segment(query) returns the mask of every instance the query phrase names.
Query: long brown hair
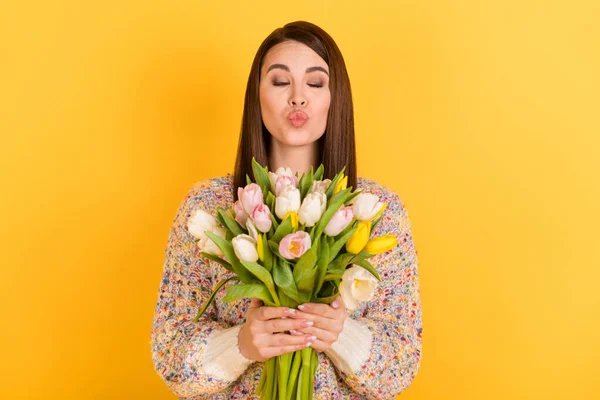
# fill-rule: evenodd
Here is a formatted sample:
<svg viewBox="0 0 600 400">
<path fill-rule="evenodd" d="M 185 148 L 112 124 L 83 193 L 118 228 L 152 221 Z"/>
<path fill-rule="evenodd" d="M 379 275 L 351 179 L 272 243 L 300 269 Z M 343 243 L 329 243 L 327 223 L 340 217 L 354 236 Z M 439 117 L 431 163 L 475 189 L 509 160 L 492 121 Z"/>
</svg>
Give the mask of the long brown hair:
<svg viewBox="0 0 600 400">
<path fill-rule="evenodd" d="M 242 124 L 233 176 L 233 197 L 236 202 L 238 188 L 246 186 L 246 175 L 253 177 L 252 168 L 252 156 L 262 165 L 269 165 L 268 159 L 271 137 L 262 120 L 259 93 L 260 73 L 265 55 L 274 46 L 285 41 L 292 40 L 305 44 L 319 55 L 329 66 L 329 85 L 331 99 L 325 132 L 318 141 L 319 156 L 320 160 L 315 169 L 322 163 L 324 167 L 323 179 L 327 178 L 331 179 L 345 166 L 345 173 L 348 177 L 348 185 L 356 189 L 357 181 L 356 158 L 353 107 L 350 82 L 343 57 L 338 47 L 329 34 L 319 27 L 306 21 L 295 21 L 273 31 L 261 44 L 254 58 L 247 83 L 244 106 Z"/>
</svg>

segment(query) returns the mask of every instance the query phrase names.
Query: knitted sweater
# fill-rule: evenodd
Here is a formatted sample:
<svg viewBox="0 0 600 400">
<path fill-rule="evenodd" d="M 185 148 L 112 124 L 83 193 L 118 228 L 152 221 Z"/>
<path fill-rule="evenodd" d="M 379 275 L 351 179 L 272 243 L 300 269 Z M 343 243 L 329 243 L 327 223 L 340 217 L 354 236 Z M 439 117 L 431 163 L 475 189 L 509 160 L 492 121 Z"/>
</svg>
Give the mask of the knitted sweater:
<svg viewBox="0 0 600 400">
<path fill-rule="evenodd" d="M 243 323 L 250 299 L 243 299 L 231 303 L 222 301 L 225 290 L 220 290 L 208 310 L 198 322 L 193 321 L 200 307 L 210 295 L 215 285 L 232 274 L 217 263 L 202 256 L 191 235 L 186 229 L 187 220 L 198 207 L 215 216 L 217 207 L 228 208 L 233 204 L 232 190 L 233 176 L 228 174 L 201 181 L 194 185 L 183 200 L 174 220 L 166 248 L 163 271 L 151 333 L 151 350 L 155 369 L 168 386 L 179 398 L 206 399 L 259 399 L 254 393 L 261 376 L 263 363 L 246 359 L 239 351 L 237 334 Z M 388 399 L 408 388 L 418 371 L 420 365 L 422 342 L 422 327 L 418 264 L 407 211 L 398 195 L 383 185 L 359 175 L 357 187 L 375 195 L 389 204 L 372 236 L 395 234 L 399 242 L 398 246 L 369 260 L 378 271 L 381 278 L 373 298 L 348 313 L 343 330 L 329 351 L 317 353 L 319 361 L 314 383 L 314 399 Z"/>
</svg>

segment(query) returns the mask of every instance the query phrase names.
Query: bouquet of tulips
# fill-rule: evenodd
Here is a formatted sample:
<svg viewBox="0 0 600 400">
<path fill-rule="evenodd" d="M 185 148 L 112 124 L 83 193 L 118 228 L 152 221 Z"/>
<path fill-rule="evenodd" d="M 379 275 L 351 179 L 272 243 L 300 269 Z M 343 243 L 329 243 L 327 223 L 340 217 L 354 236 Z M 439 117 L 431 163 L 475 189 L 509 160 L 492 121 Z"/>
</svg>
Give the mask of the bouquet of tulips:
<svg viewBox="0 0 600 400">
<path fill-rule="evenodd" d="M 379 275 L 367 259 L 395 247 L 398 243 L 394 234 L 370 238 L 372 232 L 381 219 L 387 203 L 381 203 L 376 195 L 348 189 L 344 168 L 332 179 L 322 180 L 324 165 L 299 177 L 288 168 L 280 168 L 274 173 L 252 160 L 254 182 L 247 176 L 247 186 L 238 189 L 238 199 L 230 209 L 217 208 L 216 219 L 202 209 L 196 210 L 187 222 L 188 231 L 195 236 L 202 255 L 220 264 L 235 275 L 218 283 L 196 317 L 197 322 L 221 288 L 226 287 L 225 302 L 254 297 L 262 300 L 266 306 L 282 306 L 294 308 L 305 302 L 330 303 L 340 294 L 347 309 L 355 309 L 357 300 L 369 300 L 373 295 Z M 308 347 L 302 350 L 274 357 L 266 361 L 257 391 L 263 399 L 312 399 L 314 377 L 318 363 L 317 351 Z M 239 282 L 225 286 L 230 280 Z"/>
</svg>

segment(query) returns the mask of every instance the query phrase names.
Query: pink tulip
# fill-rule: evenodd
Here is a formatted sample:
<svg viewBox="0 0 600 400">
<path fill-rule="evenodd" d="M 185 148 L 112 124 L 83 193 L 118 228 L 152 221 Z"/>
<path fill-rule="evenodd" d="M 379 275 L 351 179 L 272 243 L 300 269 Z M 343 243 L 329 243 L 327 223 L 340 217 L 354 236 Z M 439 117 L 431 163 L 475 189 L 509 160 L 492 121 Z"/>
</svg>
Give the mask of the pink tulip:
<svg viewBox="0 0 600 400">
<path fill-rule="evenodd" d="M 261 189 L 259 185 L 255 183 L 247 184 L 243 189 L 238 187 L 238 197 L 246 214 L 251 215 L 258 204 L 263 204 L 263 194 Z"/>
<path fill-rule="evenodd" d="M 245 226 L 247 221 L 248 215 L 244 210 L 241 204 L 240 200 L 239 200 L 234 203 L 233 209 L 234 207 L 235 217 L 236 221 L 242 226 Z"/>
<path fill-rule="evenodd" d="M 281 241 L 279 247 L 279 251 L 282 257 L 288 259 L 292 259 L 300 257 L 308 250 L 311 248 L 311 242 L 310 237 L 308 233 L 303 231 L 299 231 L 294 233 L 286 235 Z"/>
<path fill-rule="evenodd" d="M 338 210 L 333 216 L 325 228 L 324 233 L 328 236 L 335 236 L 342 232 L 352 221 L 353 217 L 353 206 L 341 206 Z"/>
<path fill-rule="evenodd" d="M 252 219 L 257 229 L 263 232 L 267 232 L 271 229 L 272 221 L 270 216 L 271 214 L 269 208 L 266 204 L 263 203 L 256 206 L 252 214 Z"/>
<path fill-rule="evenodd" d="M 291 185 L 295 187 L 297 187 L 299 182 L 298 178 L 295 176 L 288 176 L 282 175 L 284 176 L 279 176 L 276 181 L 275 188 L 275 196 L 279 196 L 280 193 L 286 186 Z"/>
</svg>

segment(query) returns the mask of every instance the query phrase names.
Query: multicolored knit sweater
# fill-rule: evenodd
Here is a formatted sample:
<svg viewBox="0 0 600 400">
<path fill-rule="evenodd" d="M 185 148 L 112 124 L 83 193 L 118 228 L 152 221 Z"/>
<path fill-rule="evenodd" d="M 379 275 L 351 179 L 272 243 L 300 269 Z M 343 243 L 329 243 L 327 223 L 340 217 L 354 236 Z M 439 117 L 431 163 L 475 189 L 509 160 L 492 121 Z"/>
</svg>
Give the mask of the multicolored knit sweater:
<svg viewBox="0 0 600 400">
<path fill-rule="evenodd" d="M 259 399 L 254 393 L 261 376 L 263 363 L 247 359 L 239 352 L 237 335 L 245 320 L 245 316 L 250 300 L 244 299 L 231 303 L 221 301 L 226 290 L 220 290 L 210 308 L 198 322 L 193 321 L 200 307 L 210 295 L 217 283 L 233 274 L 217 263 L 202 256 L 191 235 L 186 229 L 187 220 L 198 207 L 215 216 L 217 207 L 228 208 L 233 204 L 233 176 L 228 174 L 198 182 L 193 186 L 183 201 L 177 213 L 169 236 L 151 334 L 152 358 L 157 372 L 173 392 L 181 398 L 204 399 Z M 388 399 L 407 389 L 417 373 L 420 365 L 422 344 L 422 324 L 417 255 L 413 243 L 408 213 L 397 193 L 374 181 L 359 176 L 357 186 L 364 191 L 378 195 L 381 201 L 389 203 L 382 220 L 375 229 L 372 235 L 395 234 L 399 243 L 398 247 L 369 259 L 377 269 L 382 279 L 373 298 L 348 313 L 342 333 L 328 352 L 318 352 L 319 362 L 314 383 L 314 400 L 351 399 Z"/>
</svg>

